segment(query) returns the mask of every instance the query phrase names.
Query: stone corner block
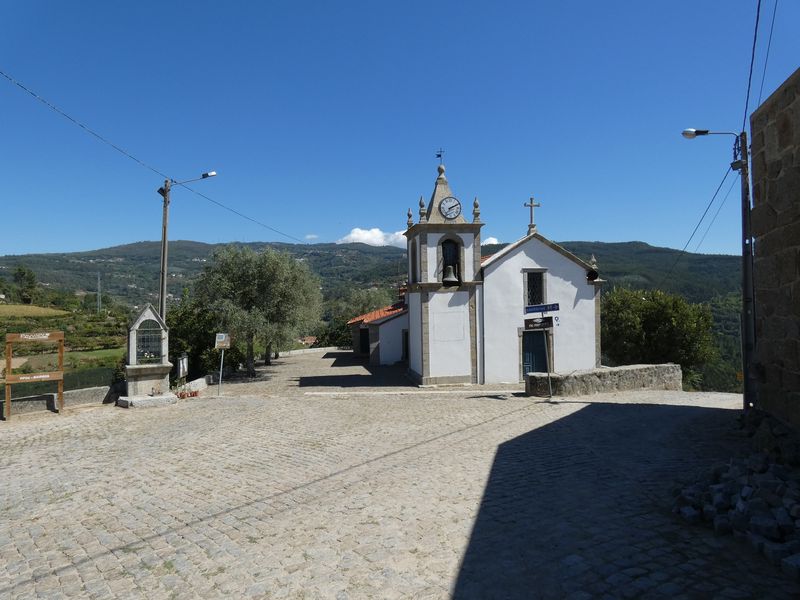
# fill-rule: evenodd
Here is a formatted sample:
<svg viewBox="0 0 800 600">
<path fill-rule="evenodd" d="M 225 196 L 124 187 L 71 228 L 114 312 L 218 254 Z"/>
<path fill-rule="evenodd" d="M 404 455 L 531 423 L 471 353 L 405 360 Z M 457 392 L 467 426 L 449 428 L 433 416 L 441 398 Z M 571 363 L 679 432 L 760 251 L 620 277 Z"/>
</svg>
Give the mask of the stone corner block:
<svg viewBox="0 0 800 600">
<path fill-rule="evenodd" d="M 118 398 L 116 405 L 125 408 L 144 408 L 164 406 L 177 403 L 178 399 L 176 395 L 171 394 L 166 395 L 150 396 L 122 396 Z"/>
</svg>

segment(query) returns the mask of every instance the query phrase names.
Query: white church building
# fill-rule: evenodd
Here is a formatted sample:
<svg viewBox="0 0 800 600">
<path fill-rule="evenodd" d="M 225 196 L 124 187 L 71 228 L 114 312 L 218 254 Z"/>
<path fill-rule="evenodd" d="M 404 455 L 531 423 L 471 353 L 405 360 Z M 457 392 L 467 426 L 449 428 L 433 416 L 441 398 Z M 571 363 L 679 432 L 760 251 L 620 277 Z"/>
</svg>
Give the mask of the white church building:
<svg viewBox="0 0 800 600">
<path fill-rule="evenodd" d="M 539 234 L 533 221 L 534 200 L 530 200 L 531 220 L 526 236 L 489 257 L 481 258 L 480 232 L 482 225 L 477 198 L 472 204 L 472 221 L 466 221 L 461 201 L 453 195 L 445 175 L 445 167 L 441 164 L 429 204 L 420 199 L 419 221 L 415 223 L 409 209 L 407 228 L 408 284 L 404 305 L 396 305 L 350 320 L 354 335 L 354 352 L 369 353 L 372 364 L 389 364 L 406 359 L 410 377 L 419 384 L 490 383 L 521 383 L 526 372 L 566 373 L 600 367 L 600 280 L 593 260 L 591 265 Z"/>
</svg>

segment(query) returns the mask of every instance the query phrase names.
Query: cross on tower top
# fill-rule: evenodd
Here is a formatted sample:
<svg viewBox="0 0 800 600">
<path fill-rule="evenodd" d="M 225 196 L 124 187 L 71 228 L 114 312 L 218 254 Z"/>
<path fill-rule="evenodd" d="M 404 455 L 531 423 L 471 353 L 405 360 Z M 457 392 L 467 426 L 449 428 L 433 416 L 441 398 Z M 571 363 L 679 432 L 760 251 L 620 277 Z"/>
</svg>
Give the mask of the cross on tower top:
<svg viewBox="0 0 800 600">
<path fill-rule="evenodd" d="M 436 158 L 438 158 L 440 162 L 440 165 L 443 164 L 443 157 L 444 151 L 440 146 L 440 148 L 436 153 Z"/>
<path fill-rule="evenodd" d="M 529 202 L 523 205 L 530 208 L 530 222 L 528 226 L 528 235 L 536 232 L 536 227 L 534 219 L 534 207 L 539 207 L 542 205 L 539 203 L 534 201 L 534 197 L 532 195 Z"/>
</svg>

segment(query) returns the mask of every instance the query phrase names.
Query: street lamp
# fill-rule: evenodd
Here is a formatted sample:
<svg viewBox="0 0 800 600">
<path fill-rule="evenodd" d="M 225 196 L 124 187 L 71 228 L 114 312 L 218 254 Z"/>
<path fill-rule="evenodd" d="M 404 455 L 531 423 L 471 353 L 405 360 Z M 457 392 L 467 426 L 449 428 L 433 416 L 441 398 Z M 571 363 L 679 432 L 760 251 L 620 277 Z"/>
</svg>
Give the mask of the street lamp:
<svg viewBox="0 0 800 600">
<path fill-rule="evenodd" d="M 753 256 L 752 239 L 747 135 L 745 131 L 739 133 L 714 131 L 689 128 L 682 132 L 683 138 L 692 139 L 698 136 L 715 135 L 731 135 L 735 137 L 731 167 L 733 170 L 740 171 L 741 181 L 742 244 L 742 369 L 744 389 L 743 398 L 743 407 L 745 411 L 756 404 L 756 394 L 754 385 L 753 358 L 755 343 L 754 295 L 753 276 Z"/>
<path fill-rule="evenodd" d="M 168 247 L 167 240 L 168 218 L 168 209 L 170 201 L 170 190 L 173 185 L 182 185 L 187 183 L 209 178 L 217 175 L 216 171 L 210 171 L 203 174 L 198 178 L 178 182 L 171 179 L 166 179 L 163 186 L 156 191 L 163 197 L 162 235 L 161 248 L 160 285 L 159 290 L 159 313 L 162 319 L 166 321 L 167 274 L 167 265 Z"/>
</svg>

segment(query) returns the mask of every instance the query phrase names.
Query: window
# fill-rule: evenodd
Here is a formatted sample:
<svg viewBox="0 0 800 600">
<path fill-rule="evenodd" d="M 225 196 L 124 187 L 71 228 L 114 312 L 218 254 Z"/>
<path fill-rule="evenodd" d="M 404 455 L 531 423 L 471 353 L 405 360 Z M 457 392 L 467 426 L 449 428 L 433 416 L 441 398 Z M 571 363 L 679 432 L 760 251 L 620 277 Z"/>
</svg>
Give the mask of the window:
<svg viewBox="0 0 800 600">
<path fill-rule="evenodd" d="M 442 280 L 447 272 L 447 266 L 452 266 L 454 276 L 461 282 L 461 275 L 459 265 L 459 244 L 452 240 L 446 240 L 441 243 L 442 259 Z"/>
<path fill-rule="evenodd" d="M 162 344 L 162 329 L 155 320 L 149 319 L 142 322 L 136 333 L 136 350 L 137 364 L 145 364 L 160 363 L 162 358 L 161 354 Z"/>
<path fill-rule="evenodd" d="M 419 266 L 418 261 L 417 240 L 415 239 L 411 241 L 410 256 L 410 268 L 411 272 L 410 277 L 410 283 L 417 283 L 419 280 Z"/>
<path fill-rule="evenodd" d="M 526 272 L 526 305 L 537 305 L 545 303 L 544 286 L 544 272 L 540 271 L 536 272 Z"/>
</svg>

